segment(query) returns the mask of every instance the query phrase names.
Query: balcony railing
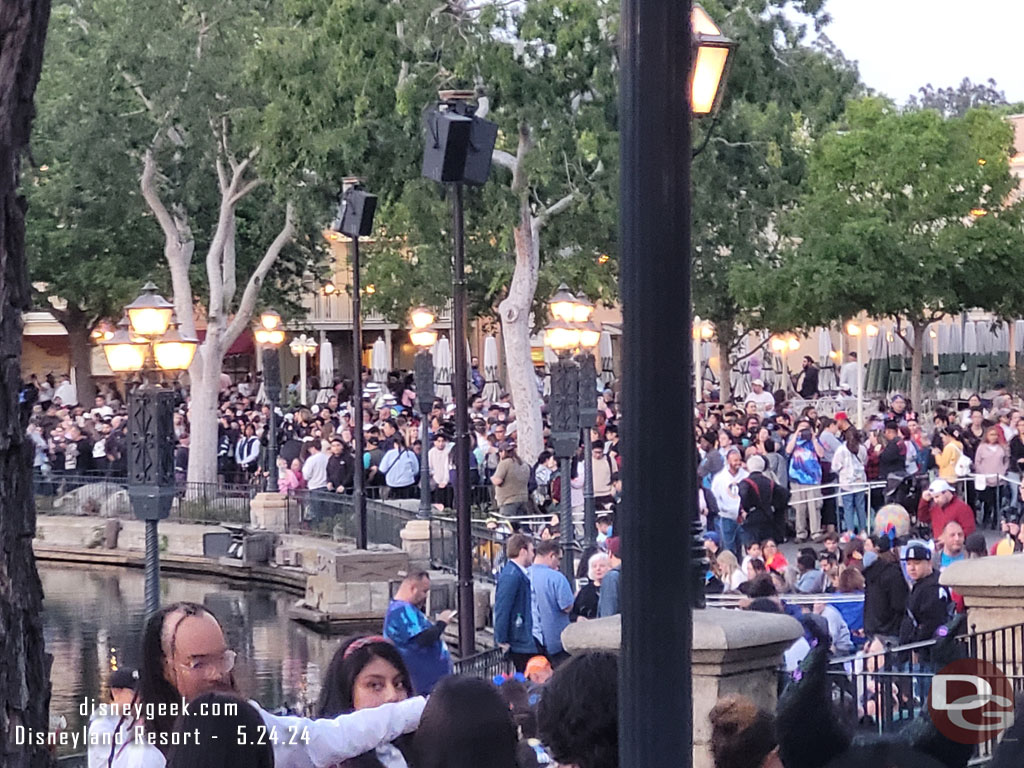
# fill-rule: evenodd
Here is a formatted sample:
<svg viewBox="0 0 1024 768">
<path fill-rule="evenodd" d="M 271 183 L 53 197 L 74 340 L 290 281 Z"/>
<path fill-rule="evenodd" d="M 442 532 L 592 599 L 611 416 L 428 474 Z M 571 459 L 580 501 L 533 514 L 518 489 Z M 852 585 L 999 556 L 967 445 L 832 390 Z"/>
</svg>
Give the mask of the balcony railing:
<svg viewBox="0 0 1024 768">
<path fill-rule="evenodd" d="M 320 294 L 308 295 L 303 301 L 303 305 L 307 310 L 306 322 L 317 324 L 326 324 L 344 327 L 352 325 L 352 302 L 350 296 L 342 289 L 328 296 Z M 378 312 L 363 310 L 363 323 L 366 328 L 389 327 L 397 328 L 402 326 L 391 321 Z M 444 308 L 438 315 L 437 323 L 442 326 L 449 326 L 451 322 L 451 306 Z"/>
</svg>

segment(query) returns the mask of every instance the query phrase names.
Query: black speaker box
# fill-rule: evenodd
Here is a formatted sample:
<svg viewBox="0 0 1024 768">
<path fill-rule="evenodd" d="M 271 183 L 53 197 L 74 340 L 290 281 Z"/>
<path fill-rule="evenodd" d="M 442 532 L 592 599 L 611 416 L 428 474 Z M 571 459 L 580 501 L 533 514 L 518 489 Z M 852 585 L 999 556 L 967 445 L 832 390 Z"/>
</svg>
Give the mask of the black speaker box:
<svg viewBox="0 0 1024 768">
<path fill-rule="evenodd" d="M 448 112 L 440 112 L 435 109 L 427 113 L 425 124 L 425 144 L 422 168 L 422 176 L 438 182 L 458 182 L 463 180 L 473 123 L 472 118 Z"/>
<path fill-rule="evenodd" d="M 373 222 L 377 201 L 377 196 L 355 189 L 351 189 L 343 195 L 340 223 L 336 229 L 350 238 L 370 236 L 373 230 Z"/>
<path fill-rule="evenodd" d="M 469 145 L 464 167 L 463 180 L 467 184 L 480 186 L 485 184 L 488 178 L 493 150 L 495 145 L 498 129 L 497 124 L 481 118 L 474 118 L 471 129 Z"/>
</svg>

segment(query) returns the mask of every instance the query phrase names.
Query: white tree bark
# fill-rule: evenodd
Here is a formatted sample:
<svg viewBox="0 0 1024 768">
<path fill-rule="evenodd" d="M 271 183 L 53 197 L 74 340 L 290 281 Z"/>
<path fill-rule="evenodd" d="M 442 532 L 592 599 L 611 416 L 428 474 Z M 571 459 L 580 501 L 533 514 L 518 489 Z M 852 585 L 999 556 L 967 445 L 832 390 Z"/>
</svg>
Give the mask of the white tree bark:
<svg viewBox="0 0 1024 768">
<path fill-rule="evenodd" d="M 493 153 L 493 161 L 511 170 L 513 175 L 511 187 L 520 199 L 519 219 L 514 231 L 516 263 L 508 293 L 499 306 L 509 388 L 515 407 L 519 454 L 526 462 L 534 463 L 543 449 L 543 425 L 541 411 L 541 398 L 537 388 L 531 353 L 532 307 L 537 286 L 540 263 L 540 233 L 547 221 L 570 206 L 575 198 L 570 194 L 535 215 L 531 209 L 528 182 L 525 176 L 524 159 L 533 147 L 528 128 L 524 126 L 520 128 L 517 156 L 498 150 Z"/>
<path fill-rule="evenodd" d="M 249 278 L 237 306 L 231 311 L 236 289 L 235 256 L 235 211 L 237 206 L 261 181 L 246 179 L 246 173 L 256 154 L 255 150 L 239 163 L 228 150 L 226 124 L 220 135 L 220 153 L 216 165 L 221 197 L 218 223 L 206 255 L 206 267 L 210 293 L 205 303 L 207 319 L 206 335 L 189 370 L 191 398 L 189 418 L 191 441 L 189 455 L 188 482 L 217 482 L 217 408 L 224 354 L 249 325 L 262 282 L 285 246 L 294 236 L 294 211 L 288 204 L 284 225 Z M 189 269 L 194 251 L 194 243 L 186 212 L 180 209 L 169 211 L 162 201 L 156 184 L 157 168 L 154 151 L 153 147 L 145 153 L 141 184 L 143 196 L 161 226 L 165 240 L 165 254 L 171 274 L 175 308 L 182 329 L 194 335 L 193 294 L 189 278 Z"/>
</svg>

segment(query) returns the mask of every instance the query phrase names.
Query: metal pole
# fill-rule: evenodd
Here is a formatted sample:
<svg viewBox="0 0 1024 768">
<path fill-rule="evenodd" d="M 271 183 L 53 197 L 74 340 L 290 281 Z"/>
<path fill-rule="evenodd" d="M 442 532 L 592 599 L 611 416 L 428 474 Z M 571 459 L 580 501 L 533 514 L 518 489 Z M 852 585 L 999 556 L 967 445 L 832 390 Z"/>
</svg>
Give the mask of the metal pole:
<svg viewBox="0 0 1024 768">
<path fill-rule="evenodd" d="M 572 544 L 573 536 L 571 502 L 571 457 L 561 457 L 561 464 L 560 534 L 562 553 L 561 569 L 563 574 L 573 585 L 575 580 Z"/>
<path fill-rule="evenodd" d="M 692 363 L 690 160 L 692 150 L 687 85 L 690 79 L 691 1 L 622 0 L 620 34 L 622 72 L 620 92 L 620 182 L 621 292 L 623 308 L 623 387 L 624 419 L 623 512 L 615 524 L 622 538 L 619 734 L 620 768 L 685 768 L 692 765 L 693 727 L 691 650 L 694 580 L 684 579 L 684 598 L 665 602 L 662 595 L 666 585 L 679 583 L 679 572 L 692 573 L 692 552 L 682 546 L 697 510 L 697 492 L 693 393 L 667 376 L 650 375 L 658 360 L 673 360 L 681 371 L 689 371 Z M 651 633 L 650 616 L 659 615 L 659 632 Z"/>
<path fill-rule="evenodd" d="M 466 658 L 475 652 L 474 593 L 472 567 L 472 540 L 469 501 L 469 448 L 467 360 L 466 352 L 467 338 L 467 321 L 464 236 L 464 215 L 463 184 L 458 182 L 452 184 L 454 253 L 453 266 L 453 318 L 454 370 L 452 379 L 454 390 L 456 429 L 455 461 L 456 473 L 454 489 L 457 525 L 457 557 L 459 648 L 461 657 Z"/>
<path fill-rule="evenodd" d="M 363 464 L 364 445 L 362 395 L 362 346 L 360 252 L 359 238 L 355 236 L 352 240 L 352 291 L 353 365 L 353 436 L 355 459 L 355 467 L 353 489 L 353 501 L 357 518 L 359 522 L 357 547 L 367 549 L 367 523 L 366 502 L 364 489 L 365 475 Z"/>
<path fill-rule="evenodd" d="M 431 351 L 427 349 L 420 349 L 415 356 L 414 378 L 416 387 L 417 401 L 422 420 L 421 443 L 422 441 L 420 472 L 421 487 L 420 492 L 420 504 L 416 515 L 421 519 L 427 519 L 431 516 L 430 495 L 430 481 L 428 449 L 429 427 L 428 423 L 433 401 L 433 360 Z"/>
<path fill-rule="evenodd" d="M 268 345 L 263 348 L 262 356 L 263 364 L 264 388 L 270 407 L 270 417 L 268 443 L 267 492 L 274 493 L 279 492 L 279 476 L 277 464 L 277 424 L 276 407 L 279 401 L 280 387 L 280 375 L 279 352 L 277 347 Z"/>
<path fill-rule="evenodd" d="M 302 405 L 307 405 L 307 353 L 303 350 L 300 355 L 300 401 Z"/>
<path fill-rule="evenodd" d="M 423 414 L 421 420 L 421 444 L 420 467 L 420 501 L 417 516 L 422 519 L 428 519 L 431 513 L 430 488 L 430 473 L 428 455 L 429 446 L 428 414 Z"/>
<path fill-rule="evenodd" d="M 159 547 L 158 520 L 146 520 L 145 535 L 145 585 L 144 589 L 146 612 L 147 617 L 153 615 L 160 608 L 159 579 Z"/>
<path fill-rule="evenodd" d="M 865 371 L 864 367 L 865 363 L 864 337 L 866 333 L 866 324 L 860 328 L 860 332 L 857 337 L 857 351 L 858 389 L 857 393 L 858 401 L 857 412 L 858 428 L 863 430 L 865 426 L 864 419 L 864 385 Z"/>
<path fill-rule="evenodd" d="M 584 454 L 583 460 L 584 478 L 584 541 L 586 546 L 592 546 L 596 541 L 596 513 L 594 495 L 592 442 L 591 430 L 596 424 L 597 419 L 596 394 L 596 364 L 594 355 L 585 350 L 578 358 L 579 368 L 578 390 L 579 426 L 583 432 Z"/>
<path fill-rule="evenodd" d="M 584 525 L 585 529 L 584 536 L 585 546 L 592 546 L 596 541 L 596 509 L 594 495 L 592 441 L 592 436 L 590 427 L 582 428 L 584 447 Z"/>
</svg>

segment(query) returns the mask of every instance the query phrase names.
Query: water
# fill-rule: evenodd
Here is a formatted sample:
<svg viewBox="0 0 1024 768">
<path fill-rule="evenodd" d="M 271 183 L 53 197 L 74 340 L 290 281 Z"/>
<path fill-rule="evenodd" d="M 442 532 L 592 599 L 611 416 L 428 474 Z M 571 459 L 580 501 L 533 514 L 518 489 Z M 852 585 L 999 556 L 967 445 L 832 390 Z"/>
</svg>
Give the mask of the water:
<svg viewBox="0 0 1024 768">
<path fill-rule="evenodd" d="M 98 700 L 106 690 L 105 684 L 112 668 L 138 668 L 144 616 L 144 582 L 142 570 L 111 567 L 82 567 L 40 562 L 40 573 L 45 595 L 43 616 L 46 650 L 53 655 L 50 716 L 65 716 L 69 728 L 79 729 L 89 721 L 79 710 L 86 698 Z M 298 712 L 308 712 L 319 696 L 321 675 L 342 638 L 320 635 L 287 618 L 287 608 L 296 598 L 291 594 L 264 588 L 237 588 L 213 581 L 161 574 L 161 605 L 186 599 L 204 605 L 221 621 L 229 647 L 239 653 L 234 672 L 239 692 L 270 709 L 285 705 Z M 379 632 L 379 625 L 364 629 Z"/>
</svg>

